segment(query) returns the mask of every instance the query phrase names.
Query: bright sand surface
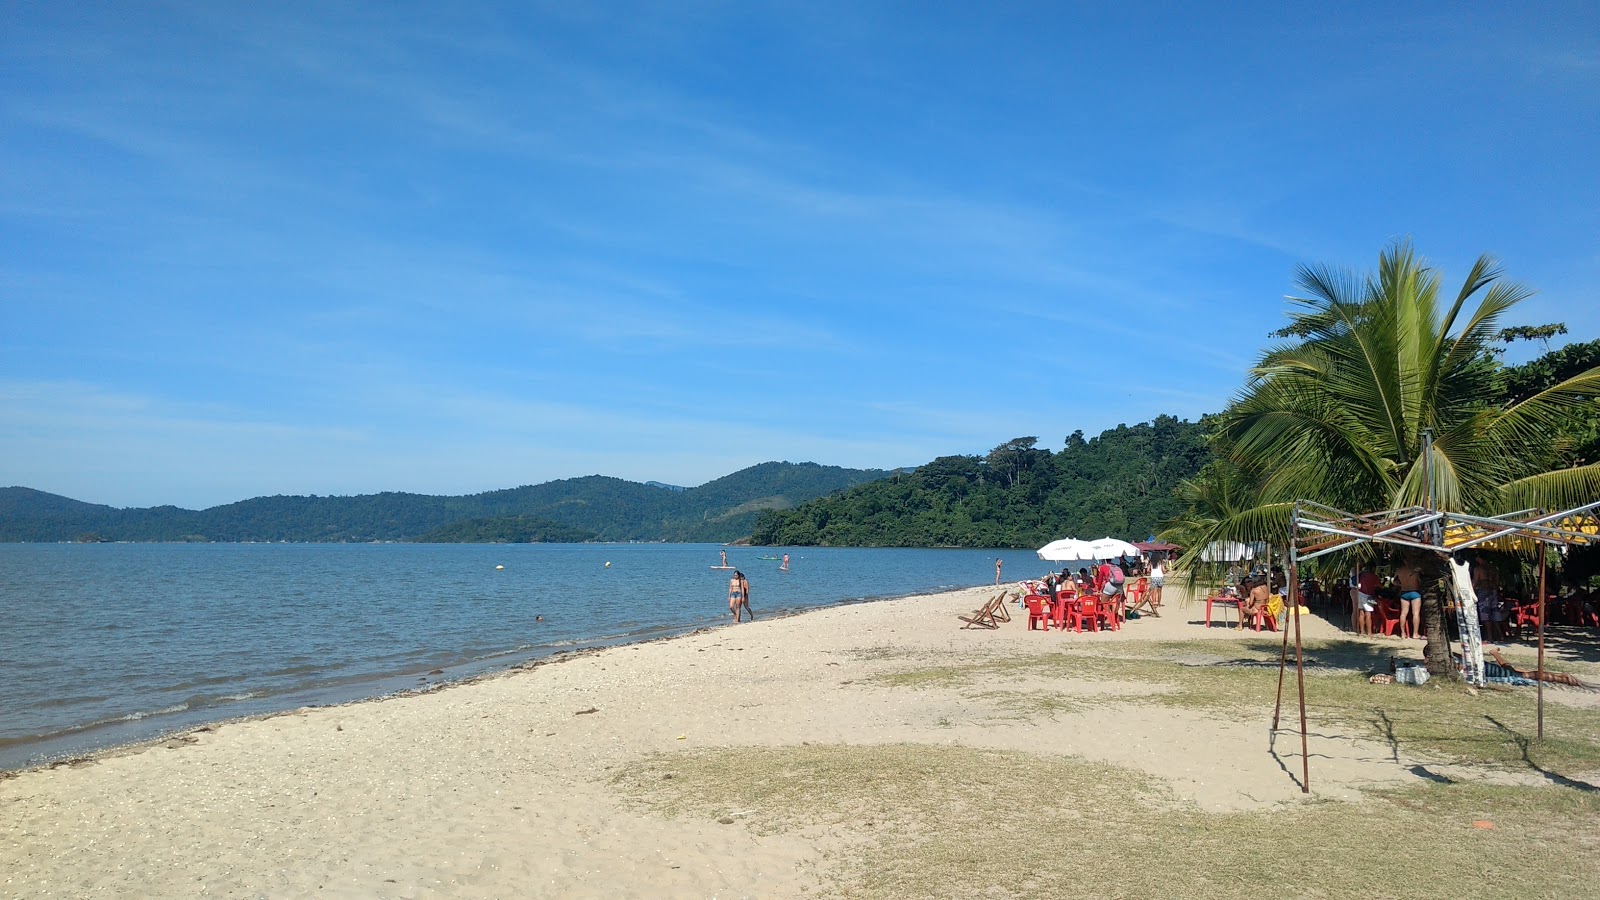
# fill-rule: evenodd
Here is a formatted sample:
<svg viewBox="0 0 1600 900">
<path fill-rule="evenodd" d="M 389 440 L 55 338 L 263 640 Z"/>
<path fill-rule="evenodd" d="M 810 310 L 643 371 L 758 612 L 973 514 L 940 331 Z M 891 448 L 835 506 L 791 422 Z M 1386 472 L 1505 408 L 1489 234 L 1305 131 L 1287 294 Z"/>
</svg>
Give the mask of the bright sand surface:
<svg viewBox="0 0 1600 900">
<path fill-rule="evenodd" d="M 847 606 L 699 632 L 679 638 L 560 657 L 557 661 L 425 693 L 212 726 L 172 740 L 0 779 L 0 896 L 690 897 L 787 897 L 815 890 L 832 854 L 860 839 L 839 828 L 769 835 L 747 827 L 739 810 L 719 821 L 662 817 L 623 796 L 612 779 L 647 753 L 727 747 L 728 776 L 739 778 L 740 746 L 919 743 L 1083 756 L 1150 773 L 1200 809 L 1222 812 L 1304 802 L 1297 783 L 1299 734 L 1279 736 L 1280 759 L 1267 751 L 1267 721 L 1229 721 L 1186 709 L 1118 702 L 1116 697 L 1152 693 L 1160 686 L 1112 681 L 1032 685 L 1103 697 L 1105 702 L 1031 721 L 979 713 L 955 691 L 896 689 L 871 679 L 915 659 L 920 665 L 990 661 L 1051 650 L 1111 654 L 1132 642 L 1236 637 L 1234 630 L 1196 626 L 1204 607 L 1175 608 L 1111 634 L 1029 633 L 1022 614 L 995 631 L 961 628 L 957 620 L 995 592 L 984 589 Z M 1318 799 L 1353 799 L 1366 786 L 1415 780 L 1408 761 L 1378 743 L 1314 735 L 1312 778 Z M 1341 634 L 1318 618 L 1306 616 L 1307 638 Z"/>
</svg>

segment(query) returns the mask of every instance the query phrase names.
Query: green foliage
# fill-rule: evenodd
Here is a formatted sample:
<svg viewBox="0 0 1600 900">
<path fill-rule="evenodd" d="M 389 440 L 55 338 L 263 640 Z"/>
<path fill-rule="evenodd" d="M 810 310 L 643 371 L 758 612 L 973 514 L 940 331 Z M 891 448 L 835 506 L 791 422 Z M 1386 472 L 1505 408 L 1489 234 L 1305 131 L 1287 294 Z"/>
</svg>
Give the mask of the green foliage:
<svg viewBox="0 0 1600 900">
<path fill-rule="evenodd" d="M 1523 365 L 1504 368 L 1503 375 L 1504 393 L 1501 404 L 1520 403 L 1559 384 L 1600 366 L 1600 339 L 1582 343 L 1574 343 L 1547 353 Z M 1600 462 L 1600 395 L 1592 393 L 1588 395 L 1589 403 L 1574 406 L 1558 429 L 1556 437 L 1565 438 L 1567 453 L 1562 462 L 1567 465 Z"/>
<path fill-rule="evenodd" d="M 1036 448 L 1037 437 L 1016 438 L 993 449 L 987 456 L 942 456 L 914 470 L 831 495 L 794 509 L 763 514 L 755 525 L 751 542 L 762 545 L 1005 547 L 1034 547 L 1063 536 L 1144 538 L 1181 510 L 1172 490 L 1181 479 L 1194 475 L 1209 457 L 1200 425 L 1161 415 L 1154 422 L 1119 426 L 1087 441 L 1076 432 L 1058 454 Z"/>
<path fill-rule="evenodd" d="M 595 540 L 593 532 L 530 516 L 519 515 L 465 520 L 435 529 L 415 539 L 419 543 L 575 543 Z"/>
<path fill-rule="evenodd" d="M 1500 329 L 1495 335 L 1495 339 L 1508 344 L 1520 340 L 1539 340 L 1547 345 L 1549 340 L 1554 337 L 1567 334 L 1567 327 L 1562 323 L 1554 323 L 1541 326 L 1511 326 Z"/>
<path fill-rule="evenodd" d="M 1298 281 L 1309 296 L 1296 299 L 1285 342 L 1266 349 L 1236 402 L 1218 417 L 1213 446 L 1223 461 L 1185 491 L 1190 506 L 1171 534 L 1196 547 L 1214 541 L 1285 540 L 1291 504 L 1301 498 L 1356 513 L 1429 504 L 1445 510 L 1492 515 L 1524 507 L 1567 508 L 1600 496 L 1600 466 L 1575 465 L 1573 426 L 1594 417 L 1600 374 L 1589 351 L 1545 355 L 1537 366 L 1507 376 L 1490 343 L 1513 329 L 1497 329 L 1499 320 L 1532 292 L 1505 280 L 1493 259 L 1480 256 L 1452 301 L 1440 293 L 1440 277 L 1403 242 L 1380 253 L 1377 273 L 1364 276 L 1326 267 L 1302 267 Z M 1432 672 L 1448 669 L 1440 600 L 1431 588 L 1424 591 L 1423 609 L 1430 633 L 1426 654 Z M 1424 584 L 1433 584 L 1438 560 L 1431 554 L 1408 553 L 1407 560 L 1425 573 Z"/>
</svg>

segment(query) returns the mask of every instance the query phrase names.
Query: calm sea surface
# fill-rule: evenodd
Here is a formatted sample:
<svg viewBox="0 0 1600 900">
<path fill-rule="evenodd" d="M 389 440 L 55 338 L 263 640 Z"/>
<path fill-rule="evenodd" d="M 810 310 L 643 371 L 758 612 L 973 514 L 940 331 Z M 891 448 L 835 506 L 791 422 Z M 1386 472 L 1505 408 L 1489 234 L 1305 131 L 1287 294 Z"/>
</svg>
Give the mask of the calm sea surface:
<svg viewBox="0 0 1600 900">
<path fill-rule="evenodd" d="M 9 681 L 0 695 L 0 771 L 212 721 L 373 696 L 463 678 L 574 648 L 650 639 L 727 621 L 727 571 L 717 571 L 720 545 L 644 545 L 0 544 L 0 665 Z M 729 561 L 748 576 L 756 615 L 993 583 L 995 556 L 1007 559 L 1006 580 L 1042 574 L 1045 566 L 1028 551 L 771 548 L 727 548 Z M 759 556 L 791 555 L 791 572 L 779 573 L 777 562 Z"/>
</svg>

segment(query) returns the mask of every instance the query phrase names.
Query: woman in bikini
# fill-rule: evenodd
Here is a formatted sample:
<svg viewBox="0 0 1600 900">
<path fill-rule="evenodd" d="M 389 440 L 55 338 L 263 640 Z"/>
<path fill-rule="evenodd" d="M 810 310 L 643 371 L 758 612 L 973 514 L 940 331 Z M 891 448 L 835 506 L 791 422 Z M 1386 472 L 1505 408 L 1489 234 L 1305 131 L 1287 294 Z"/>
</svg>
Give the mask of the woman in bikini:
<svg viewBox="0 0 1600 900">
<path fill-rule="evenodd" d="M 750 621 L 754 622 L 754 615 L 749 602 L 749 582 L 742 573 L 736 569 L 730 581 L 728 600 L 730 614 L 734 616 L 736 622 L 742 621 L 742 613 L 749 613 Z"/>
<path fill-rule="evenodd" d="M 1240 590 L 1245 594 L 1239 601 L 1238 606 L 1240 614 L 1239 631 L 1244 629 L 1244 620 L 1248 617 L 1254 616 L 1256 612 L 1267 610 L 1272 595 L 1267 578 L 1246 579 Z"/>
</svg>

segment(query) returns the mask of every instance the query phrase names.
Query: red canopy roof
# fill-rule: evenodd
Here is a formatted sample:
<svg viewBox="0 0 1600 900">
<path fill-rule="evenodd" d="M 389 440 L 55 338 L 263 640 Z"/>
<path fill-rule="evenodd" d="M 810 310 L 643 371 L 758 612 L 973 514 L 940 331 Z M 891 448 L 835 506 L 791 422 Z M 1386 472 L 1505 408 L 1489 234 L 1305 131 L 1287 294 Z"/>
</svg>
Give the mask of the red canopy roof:
<svg viewBox="0 0 1600 900">
<path fill-rule="evenodd" d="M 1183 548 L 1177 545 L 1158 541 L 1151 541 L 1149 542 L 1134 542 L 1133 545 L 1143 552 L 1166 552 L 1182 550 Z"/>
</svg>

